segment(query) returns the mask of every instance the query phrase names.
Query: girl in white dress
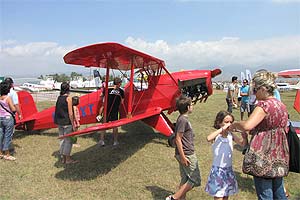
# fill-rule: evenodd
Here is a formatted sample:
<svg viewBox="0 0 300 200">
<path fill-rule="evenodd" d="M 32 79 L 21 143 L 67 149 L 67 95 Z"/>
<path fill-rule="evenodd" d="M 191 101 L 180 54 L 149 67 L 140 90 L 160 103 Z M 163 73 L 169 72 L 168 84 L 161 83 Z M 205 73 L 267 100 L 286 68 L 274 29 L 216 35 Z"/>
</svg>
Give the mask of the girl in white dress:
<svg viewBox="0 0 300 200">
<path fill-rule="evenodd" d="M 233 145 L 233 141 L 242 146 L 244 146 L 247 142 L 247 133 L 242 133 L 242 138 L 237 137 L 236 135 L 228 131 L 229 126 L 233 123 L 234 119 L 233 115 L 226 111 L 220 111 L 217 115 L 214 124 L 215 131 L 211 133 L 207 136 L 207 141 L 213 142 L 212 147 L 214 157 L 212 166 L 205 189 L 208 194 L 214 197 L 214 199 L 222 199 L 226 200 L 229 196 L 238 193 L 238 187 L 235 175 L 232 168 Z"/>
</svg>

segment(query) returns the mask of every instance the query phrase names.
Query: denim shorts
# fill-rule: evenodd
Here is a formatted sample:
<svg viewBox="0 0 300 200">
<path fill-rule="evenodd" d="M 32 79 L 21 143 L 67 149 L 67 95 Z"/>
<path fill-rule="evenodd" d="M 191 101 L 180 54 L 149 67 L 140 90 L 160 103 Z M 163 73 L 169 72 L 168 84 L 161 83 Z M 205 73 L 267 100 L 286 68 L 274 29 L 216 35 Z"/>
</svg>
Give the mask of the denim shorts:
<svg viewBox="0 0 300 200">
<path fill-rule="evenodd" d="M 241 103 L 240 112 L 246 112 L 250 113 L 250 106 L 248 102 L 244 102 L 242 101 Z"/>
<path fill-rule="evenodd" d="M 265 178 L 257 177 L 254 176 L 254 182 L 257 195 L 258 199 L 261 200 L 278 199 L 283 200 L 287 200 L 287 198 L 284 191 L 283 180 L 283 178 L 282 177 L 266 179 Z"/>
<path fill-rule="evenodd" d="M 0 150 L 5 151 L 9 149 L 10 143 L 11 145 L 14 129 L 14 121 L 12 117 L 13 116 L 3 116 L 5 117 L 0 117 Z"/>
</svg>

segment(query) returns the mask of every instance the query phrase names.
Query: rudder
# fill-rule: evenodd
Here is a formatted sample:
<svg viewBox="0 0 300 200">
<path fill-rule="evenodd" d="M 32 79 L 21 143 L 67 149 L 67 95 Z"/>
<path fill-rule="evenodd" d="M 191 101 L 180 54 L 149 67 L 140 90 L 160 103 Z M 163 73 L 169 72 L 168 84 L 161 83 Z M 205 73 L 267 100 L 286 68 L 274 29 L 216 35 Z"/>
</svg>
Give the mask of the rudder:
<svg viewBox="0 0 300 200">
<path fill-rule="evenodd" d="M 29 92 L 25 91 L 20 91 L 16 94 L 18 94 L 19 105 L 23 120 L 27 121 L 28 119 L 26 118 L 28 118 L 39 111 L 37 109 L 35 103 L 32 96 Z"/>
</svg>

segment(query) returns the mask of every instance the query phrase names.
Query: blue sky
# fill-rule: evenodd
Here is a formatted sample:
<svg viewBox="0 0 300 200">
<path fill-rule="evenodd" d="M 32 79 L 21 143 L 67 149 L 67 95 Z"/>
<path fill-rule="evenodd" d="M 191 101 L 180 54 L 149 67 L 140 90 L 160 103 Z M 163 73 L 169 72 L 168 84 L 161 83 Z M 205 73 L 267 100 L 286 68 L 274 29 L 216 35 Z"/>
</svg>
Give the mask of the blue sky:
<svg viewBox="0 0 300 200">
<path fill-rule="evenodd" d="M 57 0 L 30 1 L 26 0 L 0 0 L 0 75 L 22 76 L 20 75 L 33 76 L 44 74 L 59 73 L 75 71 L 82 72 L 82 68 L 67 65 L 63 63 L 62 57 L 69 51 L 79 47 L 102 42 L 111 41 L 118 42 L 165 60 L 169 70 L 174 71 L 184 69 L 211 69 L 218 67 L 222 69 L 224 76 L 247 69 L 254 70 L 262 67 L 276 71 L 300 67 L 300 1 L 292 0 L 270 0 L 252 1 L 248 0 L 192 1 L 187 0 L 167 1 L 133 1 Z"/>
</svg>

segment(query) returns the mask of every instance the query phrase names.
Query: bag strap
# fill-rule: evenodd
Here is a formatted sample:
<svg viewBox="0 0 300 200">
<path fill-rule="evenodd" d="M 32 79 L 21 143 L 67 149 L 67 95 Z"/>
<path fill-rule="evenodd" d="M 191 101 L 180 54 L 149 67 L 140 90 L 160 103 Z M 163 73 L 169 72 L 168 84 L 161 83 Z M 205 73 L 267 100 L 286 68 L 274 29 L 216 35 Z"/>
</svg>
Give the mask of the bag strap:
<svg viewBox="0 0 300 200">
<path fill-rule="evenodd" d="M 13 116 L 11 117 L 15 117 L 13 113 L 3 106 L 2 103 L 0 103 L 1 107 L 5 110 Z"/>
</svg>

